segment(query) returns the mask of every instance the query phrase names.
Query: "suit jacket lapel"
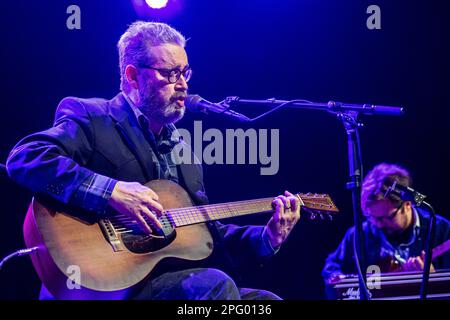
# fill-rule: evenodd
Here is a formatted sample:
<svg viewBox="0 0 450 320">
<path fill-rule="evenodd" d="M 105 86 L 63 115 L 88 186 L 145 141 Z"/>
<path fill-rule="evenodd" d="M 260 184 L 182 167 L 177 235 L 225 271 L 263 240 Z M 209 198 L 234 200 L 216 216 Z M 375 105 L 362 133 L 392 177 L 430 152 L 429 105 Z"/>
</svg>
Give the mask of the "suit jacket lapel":
<svg viewBox="0 0 450 320">
<path fill-rule="evenodd" d="M 143 170 L 146 180 L 152 180 L 154 177 L 154 168 L 150 145 L 147 142 L 140 128 L 133 111 L 121 93 L 111 100 L 110 111 L 110 116 L 113 120 L 116 128 L 122 137 L 125 143 L 136 158 Z"/>
</svg>

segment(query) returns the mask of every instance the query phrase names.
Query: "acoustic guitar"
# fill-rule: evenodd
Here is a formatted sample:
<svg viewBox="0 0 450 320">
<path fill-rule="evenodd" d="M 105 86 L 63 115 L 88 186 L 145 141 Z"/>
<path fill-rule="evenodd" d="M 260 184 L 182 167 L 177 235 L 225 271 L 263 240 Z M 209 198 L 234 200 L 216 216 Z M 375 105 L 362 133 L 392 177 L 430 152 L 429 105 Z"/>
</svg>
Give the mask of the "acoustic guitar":
<svg viewBox="0 0 450 320">
<path fill-rule="evenodd" d="M 113 213 L 95 223 L 88 223 L 64 212 L 58 212 L 33 199 L 29 207 L 24 224 L 24 238 L 28 248 L 36 246 L 40 249 L 31 257 L 34 267 L 46 288 L 58 299 L 124 299 L 151 274 L 160 261 L 170 258 L 181 261 L 199 261 L 207 258 L 213 251 L 213 240 L 206 223 L 210 221 L 259 213 L 273 212 L 272 203 L 273 198 L 268 198 L 198 206 L 194 206 L 187 192 L 177 184 L 168 180 L 153 180 L 145 185 L 157 193 L 165 210 L 159 219 L 163 227 L 162 231 L 151 235 L 145 234 L 133 220 L 124 215 Z M 302 217 L 330 219 L 338 210 L 328 195 L 302 193 L 296 195 L 302 202 Z"/>
</svg>

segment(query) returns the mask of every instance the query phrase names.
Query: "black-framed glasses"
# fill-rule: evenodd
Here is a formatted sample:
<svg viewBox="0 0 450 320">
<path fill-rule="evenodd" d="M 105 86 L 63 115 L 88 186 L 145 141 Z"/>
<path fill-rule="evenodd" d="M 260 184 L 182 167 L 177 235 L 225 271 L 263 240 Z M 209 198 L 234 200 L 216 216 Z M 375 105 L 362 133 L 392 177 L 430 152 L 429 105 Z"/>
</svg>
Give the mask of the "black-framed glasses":
<svg viewBox="0 0 450 320">
<path fill-rule="evenodd" d="M 140 68 L 149 69 L 155 70 L 159 72 L 162 76 L 167 77 L 168 81 L 168 82 L 172 84 L 177 82 L 180 78 L 182 74 L 184 79 L 187 82 L 191 79 L 192 75 L 192 70 L 190 67 L 186 67 L 186 68 L 182 70 L 178 69 L 172 69 L 156 68 L 148 66 L 140 66 Z"/>
<path fill-rule="evenodd" d="M 393 220 L 403 206 L 404 204 L 404 202 L 402 202 L 396 209 L 393 213 L 389 214 L 388 216 L 376 217 L 370 215 L 366 215 L 367 218 L 371 220 L 380 222 L 385 220 L 389 220 L 389 221 Z"/>
</svg>

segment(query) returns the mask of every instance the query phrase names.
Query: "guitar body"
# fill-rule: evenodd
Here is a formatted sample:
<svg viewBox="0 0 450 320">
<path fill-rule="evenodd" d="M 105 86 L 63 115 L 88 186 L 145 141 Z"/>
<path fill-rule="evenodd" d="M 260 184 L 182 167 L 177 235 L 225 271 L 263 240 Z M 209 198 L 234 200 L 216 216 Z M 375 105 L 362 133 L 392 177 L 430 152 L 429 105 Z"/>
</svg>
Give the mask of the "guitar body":
<svg viewBox="0 0 450 320">
<path fill-rule="evenodd" d="M 378 264 L 382 273 L 404 272 L 406 271 L 404 265 L 395 258 L 390 256 L 387 256 L 380 260 Z M 435 247 L 432 251 L 432 261 L 444 254 L 450 250 L 450 238 L 448 240 L 441 244 Z"/>
<path fill-rule="evenodd" d="M 27 247 L 39 246 L 39 250 L 31 256 L 32 262 L 41 280 L 49 291 L 58 299 L 124 299 L 149 276 L 151 272 L 160 261 L 167 258 L 174 258 L 184 260 L 201 260 L 207 258 L 213 251 L 213 240 L 205 223 L 178 227 L 165 239 L 155 239 L 140 235 L 119 234 L 107 227 L 102 229 L 100 223 L 89 224 L 63 212 L 55 212 L 33 199 L 28 210 L 24 224 L 24 236 Z M 165 209 L 192 207 L 192 202 L 186 191 L 177 184 L 167 180 L 155 180 L 145 184 L 158 194 L 161 203 Z M 108 233 L 118 236 L 114 241 L 107 237 Z"/>
</svg>

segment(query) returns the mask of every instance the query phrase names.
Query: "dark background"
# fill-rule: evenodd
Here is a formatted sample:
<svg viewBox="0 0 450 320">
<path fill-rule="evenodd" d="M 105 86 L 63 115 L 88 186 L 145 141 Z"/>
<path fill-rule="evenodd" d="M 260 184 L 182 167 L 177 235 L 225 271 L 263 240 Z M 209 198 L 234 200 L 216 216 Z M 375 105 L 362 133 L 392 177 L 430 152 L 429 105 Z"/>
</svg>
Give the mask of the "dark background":
<svg viewBox="0 0 450 320">
<path fill-rule="evenodd" d="M 365 128 L 361 131 L 363 159 L 366 171 L 379 162 L 391 162 L 403 165 L 411 171 L 417 189 L 428 196 L 436 211 L 449 218 L 445 200 L 449 195 L 449 154 L 448 95 L 450 80 L 449 24 L 450 4 L 447 0 L 417 1 L 352 1 L 312 0 L 284 1 L 269 0 L 227 1 L 180 0 L 161 13 L 149 11 L 143 16 L 136 13 L 131 1 L 48 1 L 19 0 L 3 2 L 0 10 L 1 38 L 1 95 L 2 99 L 0 161 L 4 163 L 11 148 L 24 136 L 51 126 L 55 108 L 64 96 L 111 98 L 118 93 L 119 81 L 116 43 L 128 24 L 138 19 L 158 20 L 169 23 L 189 38 L 187 50 L 194 74 L 189 92 L 199 94 L 211 101 L 219 101 L 228 96 L 235 95 L 249 99 L 279 98 L 285 100 L 299 98 L 324 102 L 329 100 L 402 106 L 408 111 L 404 117 L 365 117 Z M 178 126 L 190 128 L 193 120 L 203 119 L 203 128 L 280 128 L 280 170 L 276 176 L 261 176 L 257 165 L 222 165 L 204 166 L 207 191 L 212 202 L 218 202 L 274 196 L 284 191 L 329 193 L 342 212 L 332 223 L 301 221 L 275 258 L 263 267 L 245 273 L 242 284 L 272 290 L 286 299 L 320 299 L 324 297 L 320 273 L 327 254 L 335 248 L 352 221 L 350 194 L 344 187 L 347 180 L 347 149 L 345 132 L 340 122 L 330 114 L 286 109 L 250 125 L 244 125 L 216 116 L 205 117 L 188 115 Z M 32 194 L 9 181 L 2 173 L 0 253 L 2 257 L 24 246 L 22 238 L 22 223 Z M 28 257 L 10 261 L 0 273 L 0 299 L 36 299 L 39 287 L 39 280 Z M 372 4 L 380 5 L 382 30 L 366 29 L 367 7 Z M 68 30 L 66 9 L 71 3 L 81 7 L 81 30 Z M 238 223 L 266 223 L 268 216 L 253 216 L 234 221 Z M 254 116 L 263 110 L 251 107 L 238 110 Z"/>
</svg>

